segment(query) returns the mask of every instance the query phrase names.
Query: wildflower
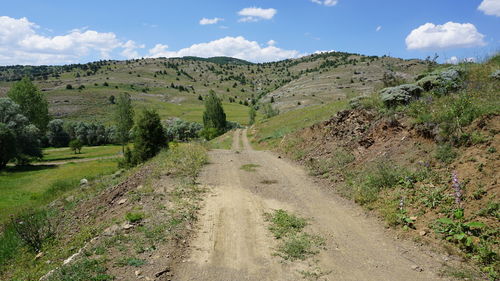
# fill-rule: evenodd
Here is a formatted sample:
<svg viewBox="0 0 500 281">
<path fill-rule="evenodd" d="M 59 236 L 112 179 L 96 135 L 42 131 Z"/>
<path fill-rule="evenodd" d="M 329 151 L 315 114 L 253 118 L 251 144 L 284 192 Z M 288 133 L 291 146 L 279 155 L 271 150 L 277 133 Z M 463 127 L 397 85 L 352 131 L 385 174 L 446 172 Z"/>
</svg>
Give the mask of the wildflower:
<svg viewBox="0 0 500 281">
<path fill-rule="evenodd" d="M 462 195 L 462 186 L 459 181 L 458 178 L 456 171 L 455 170 L 452 174 L 452 187 L 454 190 L 455 203 L 459 206 L 461 205 Z"/>
</svg>

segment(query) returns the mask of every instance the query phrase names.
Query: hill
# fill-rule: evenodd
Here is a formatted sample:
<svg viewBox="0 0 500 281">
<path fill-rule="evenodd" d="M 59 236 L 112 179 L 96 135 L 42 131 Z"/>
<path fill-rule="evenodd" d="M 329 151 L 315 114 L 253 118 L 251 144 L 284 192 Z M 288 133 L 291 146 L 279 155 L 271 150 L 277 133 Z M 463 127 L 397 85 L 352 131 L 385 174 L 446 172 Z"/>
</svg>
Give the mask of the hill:
<svg viewBox="0 0 500 281">
<path fill-rule="evenodd" d="M 109 123 L 112 105 L 109 100 L 110 96 L 125 92 L 130 93 L 136 106 L 157 109 L 163 118 L 178 117 L 192 121 L 200 121 L 203 104 L 201 100 L 211 89 L 222 97 L 230 120 L 245 124 L 247 120 L 247 105 L 262 102 L 274 102 L 274 106 L 283 111 L 314 105 L 322 104 L 359 95 L 368 95 L 383 85 L 384 75 L 412 81 L 416 75 L 426 69 L 428 62 L 417 60 L 406 60 L 388 57 L 379 57 L 337 52 L 315 54 L 297 59 L 269 63 L 253 64 L 234 58 L 218 57 L 205 59 L 196 57 L 143 59 L 123 61 L 101 61 L 84 64 L 77 64 L 61 66 L 8 66 L 0 67 L 0 96 L 5 95 L 13 82 L 26 75 L 32 78 L 40 89 L 47 94 L 50 105 L 50 112 L 56 118 L 75 120 L 98 120 Z"/>
</svg>

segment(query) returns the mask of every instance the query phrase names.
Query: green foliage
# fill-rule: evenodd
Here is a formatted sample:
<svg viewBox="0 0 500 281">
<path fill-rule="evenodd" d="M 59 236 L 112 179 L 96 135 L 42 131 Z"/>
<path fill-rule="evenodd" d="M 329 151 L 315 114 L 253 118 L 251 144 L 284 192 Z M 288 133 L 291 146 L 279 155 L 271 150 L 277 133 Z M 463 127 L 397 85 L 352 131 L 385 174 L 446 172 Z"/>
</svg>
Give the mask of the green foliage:
<svg viewBox="0 0 500 281">
<path fill-rule="evenodd" d="M 168 148 L 167 138 L 166 138 L 162 124 L 158 113 L 153 110 L 144 109 L 140 114 L 135 128 L 134 129 L 134 149 L 132 153 L 132 166 L 143 162 L 153 157 L 159 153 L 161 149 Z"/>
<path fill-rule="evenodd" d="M 400 168 L 389 162 L 376 162 L 359 173 L 358 177 L 349 184 L 354 187 L 354 198 L 357 203 L 366 204 L 375 201 L 377 198 L 378 194 L 382 189 L 391 188 L 400 183 L 401 179 L 403 179 L 406 172 L 404 169 Z"/>
<path fill-rule="evenodd" d="M 297 233 L 301 231 L 307 224 L 305 219 L 296 216 L 285 211 L 281 209 L 273 211 L 275 212 L 271 214 L 270 213 L 266 214 L 266 218 L 271 224 L 268 229 L 272 232 L 276 239 L 280 239 L 288 235 Z"/>
<path fill-rule="evenodd" d="M 5 152 L 0 155 L 0 169 L 4 169 L 8 162 L 14 159 L 19 163 L 24 164 L 32 157 L 42 157 L 41 148 L 40 150 L 39 130 L 34 125 L 30 124 L 27 118 L 21 114 L 20 108 L 21 107 L 8 98 L 0 98 L 0 142 L 2 146 L 0 150 Z"/>
<path fill-rule="evenodd" d="M 80 153 L 81 153 L 82 145 L 82 144 L 79 139 L 74 139 L 69 142 L 69 146 L 70 148 L 75 154 Z"/>
<path fill-rule="evenodd" d="M 25 213 L 15 218 L 12 218 L 11 223 L 12 226 L 19 238 L 34 252 L 40 252 L 44 243 L 55 235 L 54 226 L 50 219 L 48 211 L 43 210 L 33 211 L 35 210 L 30 210 Z"/>
<path fill-rule="evenodd" d="M 144 213 L 140 212 L 128 212 L 125 217 L 130 223 L 135 223 L 141 221 L 144 217 Z"/>
<path fill-rule="evenodd" d="M 272 103 L 265 103 L 264 105 L 263 103 L 262 109 L 264 112 L 265 119 L 266 118 L 271 118 L 275 116 L 279 115 L 279 111 L 277 108 L 273 108 L 271 104 Z"/>
<path fill-rule="evenodd" d="M 53 147 L 63 147 L 68 145 L 70 138 L 69 140 L 69 135 L 64 129 L 64 121 L 60 119 L 54 119 L 49 122 L 47 128 L 47 132 L 46 134 L 49 145 Z"/>
<path fill-rule="evenodd" d="M 20 113 L 28 118 L 29 122 L 35 125 L 39 129 L 42 134 L 45 132 L 49 120 L 48 107 L 48 103 L 45 97 L 37 88 L 31 81 L 29 78 L 25 77 L 22 80 L 14 84 L 9 91 L 7 95 L 11 99 L 20 106 Z"/>
<path fill-rule="evenodd" d="M 380 93 L 380 97 L 384 104 L 389 107 L 393 107 L 402 104 L 407 104 L 411 101 L 416 99 L 420 96 L 423 91 L 422 88 L 413 84 L 406 84 L 388 88 L 383 89 Z"/>
<path fill-rule="evenodd" d="M 134 124 L 134 112 L 130 95 L 126 93 L 123 93 L 118 96 L 118 100 L 115 111 L 115 120 L 118 138 L 123 147 L 129 140 L 130 131 Z"/>
<path fill-rule="evenodd" d="M 167 123 L 166 134 L 168 140 L 171 141 L 175 140 L 176 141 L 181 141 L 185 142 L 198 137 L 200 132 L 204 127 L 200 124 L 195 122 L 191 122 L 179 119 L 176 119 Z"/>
<path fill-rule="evenodd" d="M 279 255 L 283 258 L 287 260 L 296 260 L 298 259 L 303 260 L 309 255 L 315 254 L 318 252 L 315 248 L 323 244 L 324 242 L 322 238 L 305 233 L 301 233 L 297 234 L 294 234 L 290 236 L 278 246 Z"/>
<path fill-rule="evenodd" d="M 117 266 L 121 267 L 128 266 L 139 267 L 146 264 L 146 261 L 144 260 L 133 257 L 122 257 L 124 258 L 120 258 L 116 263 Z"/>
<path fill-rule="evenodd" d="M 481 216 L 485 217 L 490 216 L 495 218 L 500 219 L 500 202 L 494 202 L 490 201 L 485 207 L 480 210 L 479 209 L 478 215 Z"/>
<path fill-rule="evenodd" d="M 226 126 L 226 115 L 222 106 L 221 100 L 216 96 L 215 92 L 211 90 L 209 94 L 205 99 L 205 110 L 203 114 L 203 123 L 205 129 L 214 128 L 217 132 L 217 136 L 225 132 Z"/>
<path fill-rule="evenodd" d="M 106 274 L 107 268 L 103 264 L 105 260 L 92 259 L 88 258 L 84 258 L 69 265 L 61 267 L 52 274 L 47 280 L 50 281 L 110 281 L 115 279 L 110 275 Z"/>
<path fill-rule="evenodd" d="M 481 222 L 471 221 L 473 222 L 464 222 L 464 214 L 462 209 L 458 209 L 454 211 L 453 218 L 441 218 L 436 220 L 435 228 L 436 232 L 442 234 L 444 238 L 448 241 L 458 244 L 460 248 L 464 249 L 468 251 L 473 251 L 474 247 L 473 237 L 476 236 L 477 237 L 485 226 L 485 224 Z"/>
<path fill-rule="evenodd" d="M 2 271 L 3 266 L 7 265 L 10 260 L 17 255 L 19 250 L 23 243 L 17 234 L 11 222 L 8 224 L 4 225 L 2 232 L 0 235 L 0 274 Z"/>
<path fill-rule="evenodd" d="M 255 122 L 256 115 L 257 113 L 254 106 L 252 106 L 251 108 L 250 106 L 249 113 L 249 125 L 253 125 Z"/>
<path fill-rule="evenodd" d="M 117 140 L 115 127 L 107 127 L 102 124 L 98 122 L 83 122 L 71 122 L 65 123 L 64 128 L 67 133 L 71 139 L 77 139 L 84 145 L 95 146 L 113 143 L 117 143 Z"/>
<path fill-rule="evenodd" d="M 457 157 L 457 153 L 450 144 L 442 144 L 437 147 L 435 154 L 435 158 L 439 160 L 444 163 L 449 164 Z"/>
</svg>

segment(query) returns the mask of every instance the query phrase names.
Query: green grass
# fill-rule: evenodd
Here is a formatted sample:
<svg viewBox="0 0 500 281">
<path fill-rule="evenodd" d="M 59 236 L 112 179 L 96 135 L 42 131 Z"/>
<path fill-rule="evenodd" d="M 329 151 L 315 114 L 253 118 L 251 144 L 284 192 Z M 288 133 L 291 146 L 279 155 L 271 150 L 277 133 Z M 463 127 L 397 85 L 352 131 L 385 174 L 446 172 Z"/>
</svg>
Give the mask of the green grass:
<svg viewBox="0 0 500 281">
<path fill-rule="evenodd" d="M 289 235 L 294 234 L 301 231 L 307 224 L 305 219 L 296 216 L 285 211 L 285 210 L 280 209 L 275 211 L 271 214 L 266 214 L 268 222 L 271 222 L 269 229 L 278 240 Z"/>
<path fill-rule="evenodd" d="M 275 147 L 285 135 L 310 126 L 318 122 L 326 120 L 332 116 L 338 111 L 346 107 L 348 102 L 344 101 L 337 101 L 328 104 L 312 106 L 286 112 L 266 120 L 262 120 L 255 125 L 255 129 L 256 133 L 251 138 L 255 148 L 262 149 Z"/>
<path fill-rule="evenodd" d="M 276 254 L 284 259 L 293 261 L 298 259 L 303 260 L 309 256 L 318 253 L 318 247 L 325 243 L 321 237 L 304 232 L 304 228 L 307 224 L 306 220 L 281 209 L 275 211 L 272 213 L 265 213 L 266 220 L 270 223 L 268 228 L 274 236 L 275 238 L 280 240 Z"/>
<path fill-rule="evenodd" d="M 144 217 L 144 213 L 140 212 L 130 212 L 126 214 L 125 218 L 131 223 L 133 223 L 141 221 Z"/>
<path fill-rule="evenodd" d="M 209 141 L 209 147 L 212 149 L 224 149 L 228 150 L 231 149 L 233 140 L 234 131 L 230 131 L 220 136 Z"/>
<path fill-rule="evenodd" d="M 257 167 L 260 167 L 260 165 L 256 164 L 245 164 L 241 166 L 240 169 L 248 172 L 255 172 Z"/>
<path fill-rule="evenodd" d="M 42 162 L 65 161 L 69 161 L 79 159 L 85 159 L 101 157 L 107 157 L 121 154 L 121 146 L 117 145 L 107 145 L 105 146 L 84 146 L 80 154 L 75 154 L 69 147 L 57 148 L 44 149 L 43 152 L 44 156 L 43 157 Z"/>
<path fill-rule="evenodd" d="M 116 160 L 110 159 L 77 163 L 70 163 L 58 166 L 52 165 L 36 166 L 14 167 L 9 167 L 0 173 L 0 222 L 5 221 L 10 214 L 16 214 L 29 207 L 38 207 L 54 199 L 61 194 L 68 190 L 78 186 L 80 179 L 84 178 L 91 179 L 107 174 L 112 174 L 117 168 Z"/>
</svg>

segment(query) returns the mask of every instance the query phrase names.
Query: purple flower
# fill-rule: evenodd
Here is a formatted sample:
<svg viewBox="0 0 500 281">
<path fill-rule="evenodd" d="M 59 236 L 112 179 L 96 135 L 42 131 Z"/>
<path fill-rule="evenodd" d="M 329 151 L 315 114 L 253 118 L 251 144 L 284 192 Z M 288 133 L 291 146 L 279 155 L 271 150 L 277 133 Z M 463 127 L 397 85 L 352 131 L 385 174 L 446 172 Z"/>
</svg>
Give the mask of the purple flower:
<svg viewBox="0 0 500 281">
<path fill-rule="evenodd" d="M 454 190 L 455 203 L 460 207 L 461 203 L 462 195 L 462 186 L 459 181 L 458 178 L 456 171 L 455 170 L 452 174 L 452 187 Z"/>
</svg>

